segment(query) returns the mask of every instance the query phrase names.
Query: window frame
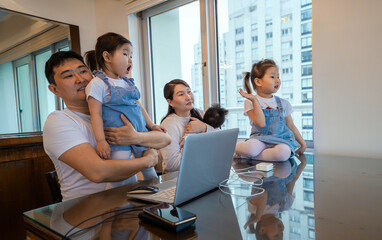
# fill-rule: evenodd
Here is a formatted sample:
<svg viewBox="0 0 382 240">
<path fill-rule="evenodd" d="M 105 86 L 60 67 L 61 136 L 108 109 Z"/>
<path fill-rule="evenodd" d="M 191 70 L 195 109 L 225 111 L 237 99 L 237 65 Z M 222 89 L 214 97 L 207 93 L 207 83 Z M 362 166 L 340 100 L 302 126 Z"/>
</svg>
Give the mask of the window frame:
<svg viewBox="0 0 382 240">
<path fill-rule="evenodd" d="M 201 39 L 203 86 L 203 106 L 206 110 L 212 103 L 220 101 L 220 86 L 219 81 L 220 71 L 218 67 L 218 62 L 219 50 L 217 47 L 217 24 L 218 14 L 217 12 L 218 0 L 199 0 L 200 9 Z M 149 17 L 154 16 L 198 0 L 170 0 L 142 11 L 137 15 L 141 24 L 137 28 L 142 37 L 143 47 L 142 55 L 143 57 L 142 62 L 143 68 L 142 68 L 144 79 L 142 91 L 145 100 L 144 104 L 149 115 L 156 119 L 155 110 L 153 81 L 151 47 Z M 289 33 L 290 27 L 288 27 L 288 35 L 292 36 L 297 35 L 300 39 L 297 45 L 301 44 L 303 38 L 312 37 L 307 33 L 303 34 L 298 31 L 304 23 L 311 22 L 311 20 L 300 22 L 300 27 L 291 33 Z M 251 24 L 251 36 L 258 35 L 258 23 Z M 313 141 L 307 140 L 308 147 L 313 149 Z M 301 51 L 311 49 L 311 44 L 306 48 L 301 47 Z M 282 17 L 288 16 L 288 20 L 292 19 L 292 14 L 287 14 Z M 273 28 L 273 21 L 271 26 L 267 26 L 267 30 Z M 234 36 L 242 36 L 242 32 Z M 259 59 L 254 59 L 251 52 L 252 61 Z"/>
</svg>

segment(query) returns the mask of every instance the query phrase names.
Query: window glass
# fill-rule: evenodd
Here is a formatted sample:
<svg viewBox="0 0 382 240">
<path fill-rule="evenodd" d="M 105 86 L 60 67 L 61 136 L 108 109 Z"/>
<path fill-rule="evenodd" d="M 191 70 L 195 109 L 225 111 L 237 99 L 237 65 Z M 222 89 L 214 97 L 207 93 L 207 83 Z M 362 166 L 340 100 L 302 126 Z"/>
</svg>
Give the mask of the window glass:
<svg viewBox="0 0 382 240">
<path fill-rule="evenodd" d="M 51 50 L 49 49 L 35 56 L 36 72 L 37 83 L 38 95 L 39 108 L 40 116 L 40 126 L 44 126 L 46 119 L 50 113 L 56 110 L 56 98 L 54 94 L 47 88 L 49 84 L 45 76 L 45 65 L 46 61 L 50 58 L 51 54 Z"/>
<path fill-rule="evenodd" d="M 0 112 L 8 114 L 3 114 L 0 118 L 0 134 L 17 133 L 18 131 L 18 112 L 16 104 L 15 85 L 13 70 L 12 62 L 7 62 L 0 65 L 0 102 L 4 104 L 0 104 Z M 8 79 L 8 82 L 3 80 Z"/>
<path fill-rule="evenodd" d="M 165 84 L 173 79 L 184 79 L 190 86 L 194 95 L 195 101 L 194 103 L 196 108 L 203 108 L 202 66 L 201 53 L 200 26 L 199 2 L 197 1 L 191 3 L 157 15 L 150 18 L 151 42 L 151 49 L 152 63 L 155 119 L 153 119 L 158 125 L 162 118 L 166 115 L 168 107 L 167 101 L 163 98 L 163 89 Z M 239 46 L 244 44 L 244 38 L 238 41 Z M 240 28 L 238 28 L 238 36 L 240 36 Z"/>
<path fill-rule="evenodd" d="M 281 88 L 276 95 L 289 100 L 294 110 L 293 117 L 295 125 L 307 140 L 313 140 L 313 126 L 312 117 L 303 121 L 301 112 L 311 112 L 312 108 L 312 75 L 312 56 L 312 51 L 308 49 L 312 47 L 311 32 L 311 5 L 309 1 L 293 0 L 259 1 L 229 0 L 217 0 L 217 28 L 219 84 L 220 104 L 229 110 L 227 118 L 226 128 L 240 127 L 239 138 L 248 138 L 251 131 L 248 116 L 243 118 L 244 100 L 237 92 L 243 85 L 243 81 L 239 79 L 243 72 L 251 71 L 252 64 L 264 58 L 272 58 L 278 65 L 282 83 Z M 293 17 L 293 13 L 300 12 L 302 17 Z M 242 58 L 241 52 L 245 53 Z M 254 9 L 252 12 L 247 9 Z M 248 39 L 251 43 L 247 44 Z"/>
<path fill-rule="evenodd" d="M 16 74 L 18 86 L 19 98 L 19 108 L 20 118 L 21 132 L 31 132 L 35 131 L 33 117 L 33 108 L 34 110 L 33 102 L 33 98 L 32 93 L 34 88 L 31 84 L 29 76 L 30 67 L 28 63 L 20 66 L 16 67 Z"/>
<path fill-rule="evenodd" d="M 313 202 L 314 202 L 314 192 L 310 191 L 305 191 L 305 189 L 303 195 L 304 201 Z"/>
</svg>

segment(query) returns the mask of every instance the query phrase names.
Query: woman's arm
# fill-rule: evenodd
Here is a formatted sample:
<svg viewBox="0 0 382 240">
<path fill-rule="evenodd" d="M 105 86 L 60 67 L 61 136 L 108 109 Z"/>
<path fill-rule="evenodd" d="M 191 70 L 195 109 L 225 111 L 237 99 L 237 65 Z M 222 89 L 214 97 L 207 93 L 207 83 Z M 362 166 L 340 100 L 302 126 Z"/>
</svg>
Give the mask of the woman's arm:
<svg viewBox="0 0 382 240">
<path fill-rule="evenodd" d="M 253 109 L 249 110 L 247 113 L 247 114 L 255 125 L 259 127 L 264 127 L 266 126 L 266 122 L 264 113 L 257 98 L 253 94 L 249 94 L 240 89 L 239 94 L 240 92 L 240 95 L 252 102 Z"/>
<path fill-rule="evenodd" d="M 119 145 L 131 145 L 131 144 L 149 147 L 153 148 L 158 149 L 162 148 L 170 144 L 171 138 L 165 133 L 157 131 L 143 132 L 136 132 L 135 128 L 131 124 L 129 120 L 121 113 L 121 119 L 125 125 L 121 127 L 105 127 L 104 132 L 107 140 L 110 144 Z"/>
<path fill-rule="evenodd" d="M 297 141 L 300 145 L 300 147 L 297 151 L 296 149 L 296 154 L 302 154 L 304 153 L 307 146 L 305 141 L 296 127 L 293 122 L 291 115 L 289 115 L 289 116 L 285 118 L 286 122 L 286 124 L 288 127 L 293 133 Z"/>
<path fill-rule="evenodd" d="M 163 171 L 166 172 L 176 171 L 179 170 L 182 154 L 182 149 L 180 145 L 180 142 L 183 136 L 184 126 L 180 122 L 176 121 L 170 117 L 168 117 L 162 122 L 162 126 L 166 127 L 168 136 L 171 137 L 171 144 L 161 149 L 160 148 L 160 152 L 162 157 L 162 161 L 164 166 Z"/>
<path fill-rule="evenodd" d="M 89 95 L 88 100 L 89 109 L 91 117 L 91 123 L 94 135 L 97 142 L 97 146 L 96 150 L 99 156 L 100 156 L 105 159 L 110 159 L 111 150 L 109 145 L 106 141 L 103 129 L 102 110 L 102 103 L 90 96 Z"/>
</svg>

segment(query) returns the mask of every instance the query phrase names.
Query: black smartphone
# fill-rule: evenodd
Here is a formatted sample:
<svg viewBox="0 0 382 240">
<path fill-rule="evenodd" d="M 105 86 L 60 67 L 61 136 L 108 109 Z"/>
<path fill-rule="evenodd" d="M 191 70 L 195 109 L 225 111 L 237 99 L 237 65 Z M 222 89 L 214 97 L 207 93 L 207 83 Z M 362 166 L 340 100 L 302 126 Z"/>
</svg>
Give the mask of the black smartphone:
<svg viewBox="0 0 382 240">
<path fill-rule="evenodd" d="M 190 212 L 175 206 L 165 203 L 162 204 L 158 205 L 147 208 L 144 209 L 142 214 L 139 214 L 139 216 L 142 220 L 150 222 L 154 224 L 159 225 L 165 227 L 170 230 L 177 232 L 193 224 L 196 220 L 197 216 Z"/>
</svg>

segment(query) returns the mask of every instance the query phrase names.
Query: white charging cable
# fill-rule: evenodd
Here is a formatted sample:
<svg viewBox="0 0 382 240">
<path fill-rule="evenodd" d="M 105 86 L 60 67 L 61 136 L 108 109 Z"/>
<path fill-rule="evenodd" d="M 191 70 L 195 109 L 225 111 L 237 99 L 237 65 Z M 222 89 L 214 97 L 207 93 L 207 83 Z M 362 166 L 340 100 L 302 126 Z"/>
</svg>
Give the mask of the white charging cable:
<svg viewBox="0 0 382 240">
<path fill-rule="evenodd" d="M 239 197 L 245 197 L 245 198 L 258 196 L 264 193 L 264 189 L 260 187 L 263 183 L 262 178 L 253 175 L 253 173 L 257 173 L 259 171 L 250 171 L 244 172 L 237 173 L 229 178 L 224 180 L 219 184 L 219 188 L 223 193 L 234 196 Z M 242 178 L 250 178 L 246 180 Z"/>
</svg>

